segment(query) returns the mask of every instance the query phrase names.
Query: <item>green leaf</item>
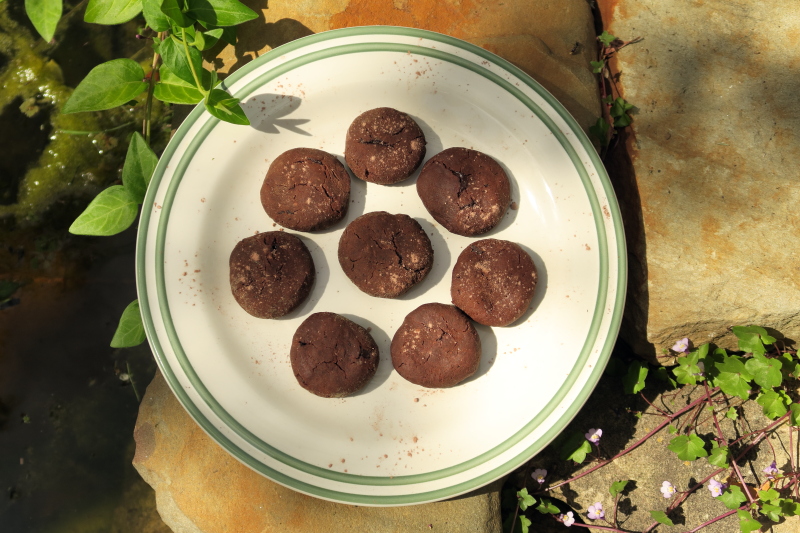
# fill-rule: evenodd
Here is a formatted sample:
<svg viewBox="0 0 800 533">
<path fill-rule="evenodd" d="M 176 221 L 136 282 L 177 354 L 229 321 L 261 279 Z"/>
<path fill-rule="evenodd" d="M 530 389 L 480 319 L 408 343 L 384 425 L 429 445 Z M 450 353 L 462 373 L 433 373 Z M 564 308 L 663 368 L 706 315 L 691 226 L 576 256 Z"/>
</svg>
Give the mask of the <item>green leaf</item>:
<svg viewBox="0 0 800 533">
<path fill-rule="evenodd" d="M 742 505 L 747 499 L 739 486 L 732 485 L 719 496 L 716 499 L 720 501 L 729 509 L 736 509 Z"/>
<path fill-rule="evenodd" d="M 712 449 L 710 454 L 708 458 L 708 462 L 712 465 L 722 468 L 727 468 L 730 466 L 728 462 L 729 454 L 729 448 L 726 446 L 719 447 L 715 440 L 712 445 Z"/>
<path fill-rule="evenodd" d="M 769 418 L 774 420 L 782 416 L 787 413 L 791 400 L 784 391 L 767 390 L 762 392 L 756 399 L 757 403 L 762 406 L 763 414 Z"/>
<path fill-rule="evenodd" d="M 170 29 L 169 19 L 168 18 L 161 9 L 161 0 L 142 0 L 142 9 L 145 20 L 148 26 L 155 31 L 160 32 L 165 31 Z"/>
<path fill-rule="evenodd" d="M 539 505 L 535 509 L 543 514 L 557 514 L 561 511 L 547 498 L 541 498 Z"/>
<path fill-rule="evenodd" d="M 760 529 L 761 525 L 760 523 L 752 518 L 749 512 L 742 510 L 740 510 L 736 513 L 740 520 L 739 525 L 741 533 L 746 533 Z"/>
<path fill-rule="evenodd" d="M 626 394 L 636 394 L 645 388 L 645 380 L 648 373 L 648 367 L 645 363 L 638 361 L 633 361 L 629 367 L 627 373 L 623 378 L 623 389 Z"/>
<path fill-rule="evenodd" d="M 622 114 L 624 115 L 614 118 L 614 126 L 617 128 L 623 128 L 629 126 L 632 122 L 632 117 L 628 114 Z"/>
<path fill-rule="evenodd" d="M 793 403 L 790 406 L 791 413 L 790 418 L 790 422 L 791 426 L 795 426 L 796 427 L 800 426 L 800 404 Z"/>
<path fill-rule="evenodd" d="M 676 377 L 678 383 L 685 384 L 695 384 L 699 381 L 704 380 L 703 376 L 699 376 L 702 372 L 700 368 L 697 364 L 700 360 L 701 350 L 695 350 L 685 355 L 677 358 L 678 366 L 672 369 L 673 373 Z M 706 347 L 707 354 L 707 345 L 703 345 Z"/>
<path fill-rule="evenodd" d="M 122 175 L 122 182 L 125 187 L 139 203 L 142 203 L 150 180 L 158 161 L 157 157 L 147 144 L 143 137 L 136 131 L 131 138 L 123 168 Z"/>
<path fill-rule="evenodd" d="M 190 10 L 191 15 L 204 24 L 220 27 L 234 26 L 250 20 L 258 18 L 258 14 L 237 0 L 189 0 Z"/>
<path fill-rule="evenodd" d="M 36 30 L 45 41 L 50 42 L 53 38 L 58 23 L 61 17 L 62 11 L 62 0 L 24 0 L 25 11 Z"/>
<path fill-rule="evenodd" d="M 0 279 L 0 302 L 9 298 L 15 293 L 18 288 L 22 286 L 21 284 L 11 280 L 7 280 Z"/>
<path fill-rule="evenodd" d="M 164 102 L 179 104 L 196 104 L 200 102 L 204 99 L 203 93 L 196 88 L 194 84 L 190 84 L 175 75 L 164 64 L 160 71 L 160 81 L 154 88 L 154 97 Z"/>
<path fill-rule="evenodd" d="M 777 503 L 780 499 L 780 495 L 777 490 L 771 488 L 767 490 L 762 490 L 758 491 L 758 497 L 760 501 L 767 503 Z"/>
<path fill-rule="evenodd" d="M 750 389 L 749 382 L 742 378 L 740 374 L 725 372 L 718 375 L 715 380 L 715 384 L 725 393 L 746 400 L 749 396 L 749 391 Z"/>
<path fill-rule="evenodd" d="M 202 32 L 203 38 L 203 46 L 201 47 L 198 45 L 201 51 L 207 50 L 214 46 L 222 36 L 224 32 L 224 28 L 218 28 L 216 29 Z M 199 31 L 198 35 L 202 34 Z"/>
<path fill-rule="evenodd" d="M 619 97 L 614 100 L 614 101 L 610 109 L 610 113 L 612 117 L 619 117 L 623 116 L 626 112 L 634 107 L 633 105 L 627 102 L 623 98 Z M 706 344 L 705 352 L 708 353 L 708 345 Z"/>
<path fill-rule="evenodd" d="M 122 185 L 114 185 L 99 193 L 85 210 L 72 224 L 69 229 L 70 233 L 78 235 L 108 236 L 116 234 L 128 228 L 134 221 L 138 212 L 138 203 L 135 197 Z"/>
<path fill-rule="evenodd" d="M 726 418 L 733 420 L 737 420 L 739 415 L 738 416 L 738 412 L 734 407 L 730 407 L 726 414 L 725 413 Z"/>
<path fill-rule="evenodd" d="M 123 348 L 136 346 L 145 341 L 146 337 L 142 320 L 140 308 L 138 300 L 134 300 L 126 308 L 123 312 L 117 329 L 111 341 L 110 346 L 114 348 Z"/>
<path fill-rule="evenodd" d="M 589 133 L 593 136 L 598 139 L 602 147 L 608 146 L 609 139 L 608 138 L 608 134 L 610 127 L 609 123 L 603 118 L 599 117 L 595 125 L 589 127 Z"/>
<path fill-rule="evenodd" d="M 768 345 L 774 343 L 776 339 L 770 336 L 764 328 L 756 326 L 733 326 L 732 331 L 738 339 L 739 349 L 746 352 L 761 355 L 765 354 L 765 349 L 764 344 Z"/>
<path fill-rule="evenodd" d="M 613 41 L 617 40 L 617 37 L 613 35 L 606 31 L 603 31 L 601 35 L 596 38 L 600 41 L 600 42 L 606 46 L 610 45 Z"/>
<path fill-rule="evenodd" d="M 528 493 L 527 488 L 523 488 L 517 492 L 518 504 L 521 510 L 524 511 L 529 507 L 536 503 L 536 499 Z"/>
<path fill-rule="evenodd" d="M 519 523 L 519 527 L 520 533 L 528 533 L 529 531 L 529 527 L 532 523 L 526 516 L 522 515 L 518 517 L 520 521 Z"/>
<path fill-rule="evenodd" d="M 605 65 L 605 61 L 590 61 L 590 63 L 593 69 L 593 73 L 601 73 Z"/>
<path fill-rule="evenodd" d="M 668 446 L 669 449 L 677 454 L 678 458 L 684 461 L 693 461 L 700 457 L 705 457 L 709 454 L 704 450 L 705 442 L 695 434 L 683 435 L 673 438 Z"/>
<path fill-rule="evenodd" d="M 667 369 L 667 368 L 660 366 L 655 369 L 654 376 L 660 381 L 670 384 L 673 388 L 677 386 L 677 382 L 671 377 Z"/>
<path fill-rule="evenodd" d="M 781 371 L 782 364 L 778 360 L 766 358 L 764 355 L 754 354 L 752 358 L 747 360 L 745 364 L 747 371 L 751 373 L 756 383 L 763 388 L 768 388 L 780 386 L 783 378 Z"/>
<path fill-rule="evenodd" d="M 147 88 L 147 84 L 143 81 L 145 75 L 142 67 L 133 60 L 122 58 L 103 63 L 92 69 L 89 73 L 79 84 L 62 108 L 62 113 L 69 113 L 106 110 L 123 104 L 133 99 L 140 94 Z"/>
<path fill-rule="evenodd" d="M 784 516 L 788 517 L 795 516 L 800 514 L 800 503 L 794 501 L 790 499 L 781 499 L 780 504 L 781 510 Z"/>
<path fill-rule="evenodd" d="M 221 120 L 235 124 L 244 125 L 251 125 L 249 120 L 240 106 L 238 99 L 232 97 L 226 92 L 220 89 L 213 89 L 210 94 L 205 106 L 207 111 L 212 115 Z"/>
<path fill-rule="evenodd" d="M 776 505 L 770 504 L 763 504 L 759 510 L 760 513 L 768 518 L 774 522 L 779 522 L 781 518 L 782 512 L 781 507 Z"/>
<path fill-rule="evenodd" d="M 609 489 L 609 492 L 612 498 L 615 497 L 625 489 L 630 480 L 623 480 L 612 483 Z"/>
<path fill-rule="evenodd" d="M 584 462 L 587 454 L 591 452 L 591 444 L 582 433 L 573 433 L 570 437 L 562 446 L 560 450 L 560 455 L 562 460 L 572 460 L 578 463 Z"/>
<path fill-rule="evenodd" d="M 670 424 L 668 427 L 668 433 L 671 434 L 675 434 L 679 431 L 678 430 L 674 425 Z"/>
<path fill-rule="evenodd" d="M 89 0 L 84 16 L 85 22 L 108 25 L 121 24 L 132 19 L 142 11 L 142 0 Z"/>
<path fill-rule="evenodd" d="M 202 57 L 199 51 L 192 47 L 188 47 L 189 57 L 187 58 L 183 43 L 173 35 L 162 42 L 159 47 L 159 52 L 164 63 L 174 76 L 189 84 L 193 87 L 197 87 L 194 73 L 203 81 L 201 73 L 205 71 L 202 66 Z"/>
<path fill-rule="evenodd" d="M 674 526 L 673 521 L 667 516 L 665 512 L 661 511 L 650 511 L 651 517 L 657 522 L 666 525 L 670 526 Z"/>
<path fill-rule="evenodd" d="M 184 28 L 190 27 L 195 23 L 196 19 L 188 14 L 188 9 L 185 0 L 164 0 L 161 4 L 161 12 L 170 20 L 179 27 Z"/>
</svg>

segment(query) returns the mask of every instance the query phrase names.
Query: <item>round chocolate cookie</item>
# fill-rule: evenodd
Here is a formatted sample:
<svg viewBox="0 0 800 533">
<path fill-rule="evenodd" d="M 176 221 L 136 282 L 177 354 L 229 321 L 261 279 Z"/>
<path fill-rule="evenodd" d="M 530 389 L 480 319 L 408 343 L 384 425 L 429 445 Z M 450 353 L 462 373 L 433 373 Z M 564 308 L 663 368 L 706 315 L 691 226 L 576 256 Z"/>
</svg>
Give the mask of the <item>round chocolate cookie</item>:
<svg viewBox="0 0 800 533">
<path fill-rule="evenodd" d="M 310 148 L 295 148 L 287 151 L 276 158 L 270 166 L 261 188 L 260 195 L 262 206 L 270 217 L 281 226 L 298 231 L 311 231 L 326 228 L 339 221 L 346 215 L 350 194 L 350 177 L 343 165 L 336 157 L 321 150 Z"/>
<path fill-rule="evenodd" d="M 489 156 L 480 152 L 464 148 L 449 148 L 436 155 L 425 164 L 417 180 L 417 191 L 425 207 L 437 222 L 453 233 L 465 236 L 472 236 L 482 234 L 492 229 L 504 216 L 510 203 L 510 184 L 507 176 L 499 164 Z"/>
<path fill-rule="evenodd" d="M 468 245 L 459 256 L 452 273 L 451 294 L 452 302 L 475 321 L 488 326 L 506 326 L 520 318 L 528 308 L 533 298 L 537 280 L 537 272 L 533 260 L 521 247 L 513 242 L 495 239 L 483 239 Z"/>
<path fill-rule="evenodd" d="M 426 153 L 426 142 L 423 132 L 415 121 L 408 115 L 394 109 L 385 107 L 370 110 L 358 116 L 349 127 L 346 138 L 345 151 L 345 160 L 355 176 L 366 181 L 381 184 L 392 184 L 407 179 L 420 165 Z"/>
<path fill-rule="evenodd" d="M 376 372 L 379 361 L 379 351 L 377 345 L 366 329 L 344 317 L 329 311 L 311 314 L 298 328 L 293 337 L 290 352 L 290 358 L 293 371 L 298 383 L 307 390 L 321 397 L 344 397 L 363 388 Z"/>
<path fill-rule="evenodd" d="M 432 388 L 441 388 L 454 386 L 475 373 L 479 366 L 481 355 L 481 344 L 479 335 L 467 316 L 454 306 L 438 303 L 429 303 L 421 306 L 408 314 L 394 336 L 391 343 L 391 354 L 393 366 L 402 377 L 414 384 Z"/>
<path fill-rule="evenodd" d="M 355 219 L 346 227 L 339 241 L 338 252 L 339 263 L 347 276 L 362 291 L 375 297 L 392 298 L 402 295 L 426 276 L 432 267 L 433 261 L 433 249 L 429 238 L 416 220 L 404 214 L 394 215 L 381 211 L 368 213 Z"/>
<path fill-rule="evenodd" d="M 287 314 L 301 303 L 310 293 L 315 277 L 314 263 L 308 249 L 298 237 L 281 231 L 274 231 L 258 234 L 241 240 L 235 247 L 230 256 L 230 283 L 234 298 L 245 311 L 258 318 L 276 318 Z"/>
</svg>

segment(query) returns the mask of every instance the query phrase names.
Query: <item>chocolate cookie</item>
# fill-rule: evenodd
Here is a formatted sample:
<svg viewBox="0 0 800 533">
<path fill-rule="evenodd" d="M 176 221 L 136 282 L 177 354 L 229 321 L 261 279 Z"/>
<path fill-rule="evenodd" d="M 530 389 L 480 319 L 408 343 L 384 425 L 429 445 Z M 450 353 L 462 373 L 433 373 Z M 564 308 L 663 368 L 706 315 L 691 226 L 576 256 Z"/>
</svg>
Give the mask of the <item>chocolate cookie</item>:
<svg viewBox="0 0 800 533">
<path fill-rule="evenodd" d="M 281 231 L 274 231 L 258 234 L 241 240 L 235 247 L 230 256 L 230 283 L 234 298 L 245 311 L 258 318 L 276 318 L 287 314 L 301 303 L 310 293 L 315 277 L 314 263 L 308 249 L 298 237 Z"/>
<path fill-rule="evenodd" d="M 382 211 L 368 213 L 355 219 L 346 227 L 339 241 L 338 254 L 339 262 L 347 277 L 362 291 L 375 297 L 392 298 L 402 295 L 426 276 L 433 265 L 433 249 L 427 235 L 416 220 L 404 214 L 394 215 Z"/>
<path fill-rule="evenodd" d="M 270 166 L 261 188 L 260 195 L 262 206 L 270 217 L 281 226 L 298 231 L 311 231 L 326 228 L 339 221 L 346 215 L 350 194 L 350 177 L 343 165 L 336 157 L 321 150 L 310 148 L 295 148 L 285 152 L 276 158 Z"/>
<path fill-rule="evenodd" d="M 391 352 L 393 366 L 401 376 L 412 383 L 431 388 L 441 388 L 454 386 L 475 373 L 479 366 L 481 354 L 481 343 L 478 333 L 466 315 L 454 306 L 438 303 L 429 303 L 421 306 L 408 314 L 392 339 Z"/>
<path fill-rule="evenodd" d="M 344 397 L 363 388 L 374 375 L 379 364 L 379 351 L 377 345 L 366 329 L 344 317 L 329 311 L 311 314 L 298 328 L 293 337 L 290 352 L 291 365 L 298 383 L 307 390 L 321 397 Z"/>
<path fill-rule="evenodd" d="M 370 110 L 358 116 L 349 127 L 346 138 L 345 151 L 345 160 L 355 176 L 366 181 L 381 184 L 393 184 L 406 179 L 416 170 L 423 160 L 426 150 L 426 142 L 423 132 L 415 121 L 406 114 L 391 108 L 384 107 Z"/>
<path fill-rule="evenodd" d="M 464 148 L 449 148 L 436 155 L 425 164 L 417 180 L 417 191 L 425 207 L 437 222 L 453 233 L 465 236 L 472 236 L 482 234 L 492 229 L 504 216 L 510 203 L 510 184 L 507 176 L 499 164 L 489 156 L 480 152 Z"/>
<path fill-rule="evenodd" d="M 483 239 L 468 245 L 459 256 L 452 273 L 451 294 L 452 302 L 478 323 L 490 326 L 506 326 L 520 318 L 528 308 L 533 298 L 537 280 L 537 272 L 533 260 L 521 247 L 512 242 L 494 239 Z"/>
</svg>

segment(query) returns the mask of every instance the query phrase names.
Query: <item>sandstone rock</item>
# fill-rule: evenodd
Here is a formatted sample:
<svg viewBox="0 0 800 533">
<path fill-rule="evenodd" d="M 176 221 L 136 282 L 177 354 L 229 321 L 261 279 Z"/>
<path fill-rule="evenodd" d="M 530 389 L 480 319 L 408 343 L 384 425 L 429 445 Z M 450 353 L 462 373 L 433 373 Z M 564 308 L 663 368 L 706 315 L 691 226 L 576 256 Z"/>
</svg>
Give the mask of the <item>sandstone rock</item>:
<svg viewBox="0 0 800 533">
<path fill-rule="evenodd" d="M 264 19 L 252 21 L 237 28 L 240 41 L 235 47 L 229 46 L 219 53 L 215 64 L 221 72 L 228 72 L 279 45 L 310 34 L 340 28 L 368 25 L 392 25 L 418 28 L 439 32 L 474 43 L 512 62 L 534 78 L 556 97 L 575 117 L 585 130 L 595 122 L 600 113 L 597 85 L 589 65 L 596 55 L 594 23 L 589 3 L 584 0 L 566 0 L 559 2 L 548 0 L 508 0 L 498 3 L 481 0 L 303 0 L 292 2 L 271 2 L 265 9 L 265 2 L 244 1 L 253 9 L 264 14 Z"/>
<path fill-rule="evenodd" d="M 172 393 L 159 372 L 143 398 L 135 430 L 136 452 L 133 463 L 141 475 L 155 490 L 158 510 L 165 523 L 177 533 L 257 532 L 290 531 L 294 533 L 332 531 L 344 533 L 370 531 L 375 533 L 416 531 L 497 533 L 501 531 L 499 508 L 498 483 L 453 500 L 407 507 L 380 508 L 351 506 L 324 501 L 298 493 L 272 482 L 238 462 L 208 437 L 187 414 Z"/>
<path fill-rule="evenodd" d="M 774 328 L 795 340 L 800 334 L 800 267 L 795 246 L 800 240 L 795 167 L 788 162 L 800 160 L 800 111 L 795 100 L 800 58 L 800 11 L 785 9 L 785 2 L 733 3 L 720 0 L 685 2 L 607 0 L 602 3 L 604 23 L 611 33 L 625 40 L 641 36 L 644 40 L 619 52 L 620 83 L 626 99 L 638 107 L 628 145 L 632 160 L 634 192 L 617 190 L 620 197 L 630 196 L 635 202 L 621 201 L 629 216 L 627 222 L 630 261 L 628 306 L 622 334 L 638 352 L 651 358 L 687 335 L 696 344 L 712 341 L 729 348 L 736 344 L 727 326 L 753 324 Z M 641 202 L 641 216 L 635 203 L 637 192 Z"/>
</svg>

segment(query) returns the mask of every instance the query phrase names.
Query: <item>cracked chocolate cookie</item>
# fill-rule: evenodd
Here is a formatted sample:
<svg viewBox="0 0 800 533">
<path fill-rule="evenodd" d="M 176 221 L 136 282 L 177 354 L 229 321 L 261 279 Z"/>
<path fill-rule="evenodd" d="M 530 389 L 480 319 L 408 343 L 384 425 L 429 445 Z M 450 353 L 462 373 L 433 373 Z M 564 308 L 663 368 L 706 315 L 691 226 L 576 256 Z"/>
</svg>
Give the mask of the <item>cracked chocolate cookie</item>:
<svg viewBox="0 0 800 533">
<path fill-rule="evenodd" d="M 430 388 L 442 388 L 454 386 L 475 373 L 479 366 L 481 355 L 481 344 L 479 335 L 467 316 L 454 306 L 438 303 L 429 303 L 421 306 L 408 314 L 394 336 L 391 343 L 391 354 L 393 366 L 402 377 L 414 384 Z"/>
<path fill-rule="evenodd" d="M 374 340 L 365 328 L 340 315 L 329 312 L 321 312 L 310 315 L 298 328 L 293 336 L 290 352 L 290 358 L 293 372 L 299 384 L 305 389 L 319 396 L 326 397 L 343 397 L 362 389 L 375 374 L 379 361 L 379 350 Z"/>
<path fill-rule="evenodd" d="M 423 132 L 415 121 L 408 115 L 394 109 L 385 107 L 370 110 L 358 116 L 352 123 L 347 132 L 345 148 L 345 160 L 355 176 L 365 181 L 381 184 L 392 184 L 407 179 L 421 164 L 426 152 L 426 142 Z"/>
<path fill-rule="evenodd" d="M 298 237 L 281 231 L 274 231 L 259 234 L 246 238 L 237 243 L 230 256 L 230 281 L 232 293 L 235 299 L 246 312 L 258 318 L 276 318 L 287 314 L 300 304 L 310 293 L 315 277 L 314 263 L 308 249 Z"/>
<path fill-rule="evenodd" d="M 417 221 L 404 214 L 394 215 L 381 211 L 368 213 L 355 219 L 346 227 L 339 241 L 338 252 L 339 263 L 347 276 L 361 291 L 373 296 L 387 298 L 395 298 L 405 293 L 428 275 L 433 263 L 433 249 L 429 238 Z"/>
<path fill-rule="evenodd" d="M 520 246 L 513 242 L 495 239 L 483 239 L 468 245 L 460 254 L 452 272 L 451 293 L 452 302 L 478 323 L 490 326 L 505 326 L 514 322 L 522 316 L 528 308 L 533 298 L 537 282 L 537 272 L 533 260 Z"/>
<path fill-rule="evenodd" d="M 312 231 L 327 228 L 340 220 L 346 215 L 350 196 L 350 177 L 343 165 L 336 157 L 321 150 L 309 148 L 295 148 L 285 152 L 276 158 L 270 166 L 261 188 L 260 195 L 262 205 L 267 214 L 281 226 L 298 231 Z"/>
<path fill-rule="evenodd" d="M 434 156 L 423 166 L 417 181 L 417 192 L 425 207 L 435 220 L 452 233 L 467 236 L 480 235 L 492 229 L 504 216 L 510 204 L 510 186 L 508 178 L 501 166 L 492 158 L 478 151 L 458 147 L 447 149 Z"/>
</svg>

